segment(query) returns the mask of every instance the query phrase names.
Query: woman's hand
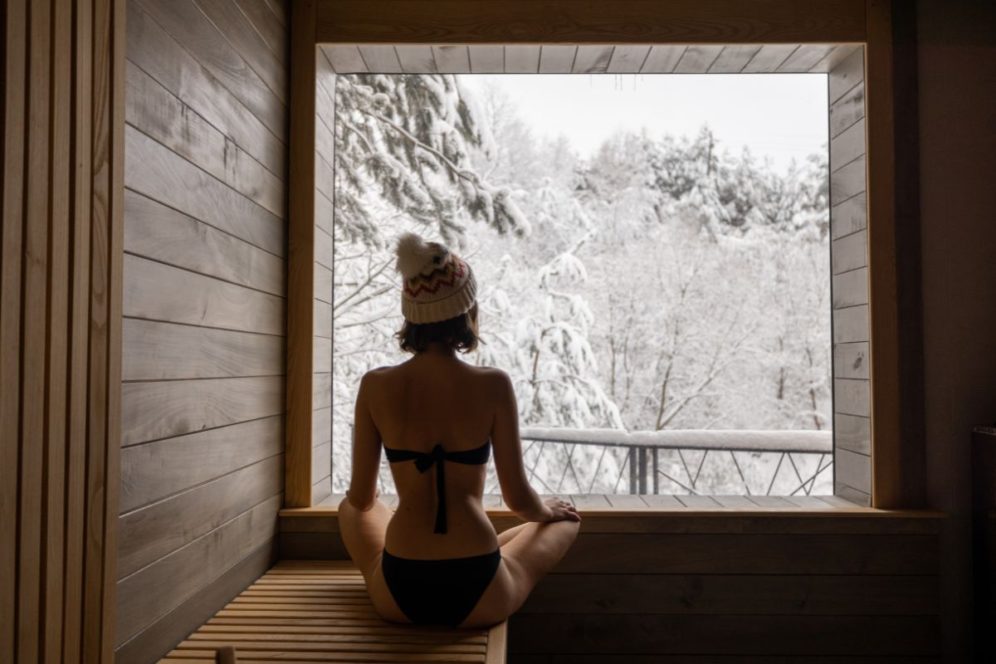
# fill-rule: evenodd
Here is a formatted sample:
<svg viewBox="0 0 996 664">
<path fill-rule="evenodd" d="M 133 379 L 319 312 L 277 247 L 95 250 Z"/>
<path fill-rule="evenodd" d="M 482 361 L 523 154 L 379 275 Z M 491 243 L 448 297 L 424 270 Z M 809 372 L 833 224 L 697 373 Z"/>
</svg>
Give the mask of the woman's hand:
<svg viewBox="0 0 996 664">
<path fill-rule="evenodd" d="M 580 522 L 581 518 L 575 506 L 570 502 L 557 498 L 550 498 L 544 501 L 544 505 L 547 516 L 540 521 L 547 522 L 562 521 L 564 520 Z"/>
</svg>

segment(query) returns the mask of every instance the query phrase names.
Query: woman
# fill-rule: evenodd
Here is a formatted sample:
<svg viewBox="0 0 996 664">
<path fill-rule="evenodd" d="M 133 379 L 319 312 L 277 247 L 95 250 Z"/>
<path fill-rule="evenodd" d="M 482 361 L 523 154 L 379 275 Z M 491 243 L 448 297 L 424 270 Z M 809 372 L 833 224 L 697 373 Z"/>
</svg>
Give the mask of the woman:
<svg viewBox="0 0 996 664">
<path fill-rule="evenodd" d="M 537 582 L 564 556 L 576 537 L 581 519 L 572 504 L 554 498 L 543 502 L 529 484 L 524 470 L 514 394 L 510 378 L 501 370 L 472 366 L 458 359 L 455 351 L 469 352 L 477 346 L 476 282 L 468 264 L 439 244 L 425 242 L 411 233 L 399 239 L 397 266 L 403 277 L 402 308 L 406 321 L 399 335 L 402 348 L 415 356 L 400 365 L 372 370 L 362 378 L 356 401 L 351 485 L 339 508 L 340 532 L 351 557 L 363 573 L 375 610 L 388 621 L 479 627 L 500 623 L 521 606 Z M 481 505 L 486 463 L 492 451 L 505 504 L 526 523 L 497 534 Z M 400 497 L 395 513 L 377 499 L 376 483 L 382 441 Z"/>
</svg>

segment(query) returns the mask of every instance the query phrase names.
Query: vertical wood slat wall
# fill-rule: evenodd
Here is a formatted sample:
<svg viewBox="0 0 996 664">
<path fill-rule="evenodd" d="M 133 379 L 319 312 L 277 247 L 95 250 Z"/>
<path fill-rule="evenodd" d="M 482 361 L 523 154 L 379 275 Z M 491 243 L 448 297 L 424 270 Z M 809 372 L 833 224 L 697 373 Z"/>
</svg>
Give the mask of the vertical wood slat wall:
<svg viewBox="0 0 996 664">
<path fill-rule="evenodd" d="M 274 558 L 276 513 L 282 505 L 286 343 L 287 18 L 285 5 L 267 0 L 129 0 L 127 7 L 124 212 L 123 374 L 116 656 L 119 663 L 154 661 L 263 571 Z"/>
<path fill-rule="evenodd" d="M 123 138 L 123 39 L 124 3 L 118 0 L 10 0 L 3 5 L 3 217 L 0 304 L 0 606 L 0 662 L 112 662 L 112 645 L 120 407 L 120 346 Z"/>
<path fill-rule="evenodd" d="M 866 177 L 866 136 L 864 68 L 865 48 L 860 48 L 829 72 L 828 83 L 830 154 L 830 210 L 833 301 L 834 418 L 835 444 L 834 448 L 835 494 L 863 505 L 871 503 L 871 429 L 869 291 Z"/>
</svg>

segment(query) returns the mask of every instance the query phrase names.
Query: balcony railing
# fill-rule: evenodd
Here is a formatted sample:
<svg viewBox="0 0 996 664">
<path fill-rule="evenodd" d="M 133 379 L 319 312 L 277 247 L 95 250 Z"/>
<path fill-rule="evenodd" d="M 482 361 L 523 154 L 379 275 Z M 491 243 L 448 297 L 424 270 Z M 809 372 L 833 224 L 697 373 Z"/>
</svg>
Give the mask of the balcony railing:
<svg viewBox="0 0 996 664">
<path fill-rule="evenodd" d="M 832 433 L 828 431 L 802 430 L 674 430 L 629 432 L 610 429 L 530 428 L 520 431 L 529 478 L 545 493 L 606 493 L 661 494 L 662 480 L 671 484 L 664 493 L 739 493 L 745 495 L 811 495 L 819 486 L 832 493 Z M 711 482 L 702 474 L 708 460 L 712 466 Z M 715 486 L 717 476 L 723 479 L 722 489 Z M 739 484 L 739 491 L 730 488 L 730 482 Z"/>
</svg>

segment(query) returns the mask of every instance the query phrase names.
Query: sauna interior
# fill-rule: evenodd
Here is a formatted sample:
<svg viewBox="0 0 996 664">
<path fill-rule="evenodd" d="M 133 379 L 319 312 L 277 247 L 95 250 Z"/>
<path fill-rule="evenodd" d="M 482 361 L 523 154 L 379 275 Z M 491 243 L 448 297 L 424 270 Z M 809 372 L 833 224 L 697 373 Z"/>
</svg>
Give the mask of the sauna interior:
<svg viewBox="0 0 996 664">
<path fill-rule="evenodd" d="M 300 662 L 679 663 L 996 661 L 996 192 L 996 7 L 977 0 L 543 0 L 6 0 L 3 11 L 3 220 L 0 280 L 0 663 Z M 335 111 L 336 77 L 367 74 L 818 74 L 827 81 L 833 390 L 832 495 L 670 495 L 637 478 L 658 456 L 631 455 L 629 492 L 572 495 L 584 518 L 575 546 L 508 622 L 483 630 L 424 629 L 380 621 L 340 539 L 332 474 L 332 262 L 335 141 L 322 119 Z M 520 522 L 497 495 L 488 495 L 487 514 L 499 532 Z"/>
</svg>

